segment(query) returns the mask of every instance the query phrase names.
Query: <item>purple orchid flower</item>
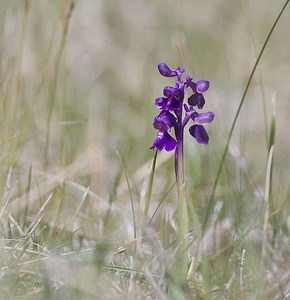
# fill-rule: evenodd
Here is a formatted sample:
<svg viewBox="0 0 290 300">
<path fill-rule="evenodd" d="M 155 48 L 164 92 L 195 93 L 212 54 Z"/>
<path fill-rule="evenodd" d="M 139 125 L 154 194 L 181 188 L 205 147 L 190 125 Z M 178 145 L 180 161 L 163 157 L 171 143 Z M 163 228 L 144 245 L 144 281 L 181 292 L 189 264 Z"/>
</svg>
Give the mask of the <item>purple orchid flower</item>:
<svg viewBox="0 0 290 300">
<path fill-rule="evenodd" d="M 150 149 L 155 149 L 155 148 L 160 151 L 163 149 L 164 149 L 167 151 L 171 151 L 175 149 L 177 143 L 175 139 L 171 136 L 169 134 L 167 131 L 159 131 L 155 140 L 153 144 Z"/>
<path fill-rule="evenodd" d="M 168 67 L 166 63 L 159 63 L 158 68 L 161 75 L 165 77 L 176 77 L 177 79 L 174 86 L 166 86 L 163 90 L 163 96 L 156 99 L 155 102 L 155 106 L 161 110 L 160 114 L 154 118 L 153 127 L 159 131 L 155 140 L 150 149 L 156 149 L 160 151 L 164 149 L 167 151 L 171 151 L 178 147 L 183 147 L 184 128 L 191 119 L 194 123 L 189 129 L 190 135 L 195 138 L 198 143 L 203 144 L 208 144 L 209 138 L 204 126 L 212 122 L 214 118 L 214 113 L 212 112 L 199 113 L 192 107 L 196 107 L 201 110 L 205 104 L 205 99 L 203 95 L 209 88 L 209 81 L 205 80 L 193 81 L 192 77 L 186 76 L 185 82 L 182 80 L 182 76 L 185 70 L 180 68 L 172 69 Z M 188 99 L 189 108 L 186 104 L 183 104 L 185 95 L 188 88 L 190 88 L 192 92 Z M 168 132 L 173 127 L 175 134 L 175 140 Z M 183 107 L 185 111 L 184 119 L 183 116 Z"/>
</svg>

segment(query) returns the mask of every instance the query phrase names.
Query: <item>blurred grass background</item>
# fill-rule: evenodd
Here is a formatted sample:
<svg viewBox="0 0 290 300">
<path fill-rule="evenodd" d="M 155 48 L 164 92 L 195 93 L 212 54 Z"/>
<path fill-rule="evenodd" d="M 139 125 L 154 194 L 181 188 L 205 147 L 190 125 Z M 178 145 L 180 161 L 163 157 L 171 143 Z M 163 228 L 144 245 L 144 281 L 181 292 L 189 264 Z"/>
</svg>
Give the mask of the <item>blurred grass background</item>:
<svg viewBox="0 0 290 300">
<path fill-rule="evenodd" d="M 0 273 L 2 298 L 59 299 L 164 299 L 171 297 L 181 299 L 208 299 L 226 297 L 230 299 L 283 299 L 289 296 L 289 206 L 288 201 L 290 148 L 288 134 L 289 121 L 290 69 L 289 39 L 290 11 L 286 10 L 267 47 L 249 90 L 230 145 L 229 151 L 215 195 L 215 204 L 210 226 L 203 239 L 202 247 L 196 247 L 193 228 L 192 254 L 196 260 L 190 288 L 167 294 L 167 266 L 174 258 L 174 236 L 177 226 L 175 218 L 176 196 L 174 188 L 165 198 L 150 225 L 144 226 L 142 213 L 153 152 L 149 150 L 157 132 L 150 125 L 158 111 L 154 106 L 154 99 L 161 96 L 163 85 L 173 84 L 158 74 L 157 65 L 161 60 L 173 68 L 180 66 L 196 80 L 208 79 L 212 85 L 206 95 L 206 110 L 215 111 L 215 121 L 209 128 L 210 144 L 206 147 L 197 144 L 186 134 L 186 169 L 189 196 L 202 220 L 231 125 L 247 80 L 260 50 L 273 23 L 285 1 L 230 1 L 222 0 L 142 1 L 82 0 L 70 1 L 0 0 L 0 86 L 1 180 L 0 189 L 2 197 L 0 216 L 1 244 Z M 172 154 L 159 153 L 149 217 L 174 183 Z M 269 220 L 264 218 L 266 213 L 264 195 L 272 105 L 275 98 L 276 129 L 270 212 L 276 214 Z M 135 240 L 129 190 L 133 197 L 137 222 L 137 240 Z M 123 166 L 115 151 L 120 153 L 131 186 L 126 183 Z M 267 255 L 260 258 L 264 247 Z"/>
</svg>

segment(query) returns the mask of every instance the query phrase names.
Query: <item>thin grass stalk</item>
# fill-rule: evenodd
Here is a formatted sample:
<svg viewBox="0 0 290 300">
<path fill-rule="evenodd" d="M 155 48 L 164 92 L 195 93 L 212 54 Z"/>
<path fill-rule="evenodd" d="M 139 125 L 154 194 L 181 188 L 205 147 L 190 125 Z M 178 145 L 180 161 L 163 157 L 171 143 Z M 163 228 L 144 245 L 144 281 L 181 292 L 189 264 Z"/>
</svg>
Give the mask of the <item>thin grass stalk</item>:
<svg viewBox="0 0 290 300">
<path fill-rule="evenodd" d="M 22 216 L 23 220 L 23 225 L 25 225 L 29 211 L 29 196 L 31 188 L 32 178 L 32 165 L 31 163 L 29 170 L 27 183 L 27 187 L 25 189 L 25 194 L 27 195 L 26 200 L 27 205 L 26 205 Z"/>
<path fill-rule="evenodd" d="M 151 224 L 153 219 L 155 216 L 157 212 L 161 206 L 163 202 L 166 198 L 167 196 L 171 191 L 175 185 L 177 183 L 174 183 L 166 193 L 159 203 L 157 207 L 152 215 L 150 219 L 149 224 Z"/>
<path fill-rule="evenodd" d="M 111 206 L 116 199 L 117 195 L 117 189 L 120 184 L 120 181 L 122 173 L 122 168 L 119 168 L 117 171 L 115 176 L 114 179 L 112 186 L 112 187 L 109 197 L 109 205 Z"/>
<path fill-rule="evenodd" d="M 43 217 L 43 212 L 44 214 L 45 209 L 51 200 L 53 195 L 53 191 L 48 197 L 44 204 L 41 207 L 37 213 L 28 227 L 25 231 L 24 234 L 24 236 L 28 236 L 29 235 L 34 231 L 36 227 L 40 222 Z"/>
<path fill-rule="evenodd" d="M 117 155 L 121 163 L 123 169 L 127 184 L 129 192 L 131 205 L 133 220 L 134 240 L 135 239 L 136 241 L 137 236 L 137 232 L 136 217 L 134 203 L 131 186 L 129 180 L 127 172 L 125 165 L 125 164 L 118 151 L 117 150 Z"/>
<path fill-rule="evenodd" d="M 272 98 L 272 112 L 270 130 L 269 138 L 268 151 L 268 157 L 270 154 L 270 152 L 275 143 L 276 125 L 276 108 L 275 93 Z M 274 160 L 273 158 L 272 166 L 270 171 L 269 186 L 269 205 L 270 213 L 272 213 L 275 209 L 273 201 L 273 197 L 272 193 L 273 187 L 273 176 Z M 278 216 L 274 216 L 271 220 L 272 228 L 273 229 L 272 246 L 274 246 L 276 236 L 278 229 L 277 218 L 279 218 Z"/>
<path fill-rule="evenodd" d="M 23 11 L 23 15 L 21 37 L 19 49 L 19 54 L 17 66 L 17 76 L 16 80 L 17 80 L 16 84 L 17 96 L 18 101 L 19 99 L 20 93 L 22 86 L 22 80 L 21 67 L 23 58 L 24 48 L 25 39 L 26 33 L 27 23 L 29 11 L 29 5 L 27 0 L 24 3 Z"/>
<path fill-rule="evenodd" d="M 23 81 L 22 66 L 25 47 L 25 41 L 27 28 L 28 20 L 28 15 L 29 13 L 28 4 L 26 0 L 23 4 L 23 13 L 21 25 L 21 33 L 20 37 L 19 48 L 16 62 L 15 79 L 15 89 L 16 93 L 15 98 L 15 104 L 11 107 L 19 107 L 19 104 L 23 102 L 22 96 L 23 90 Z M 11 110 L 11 124 L 16 123 L 17 123 L 17 115 L 18 109 L 13 109 L 15 110 Z M 3 107 L 1 107 L 1 108 L 3 112 Z M 11 101 L 13 99 L 10 99 L 10 103 Z"/>
<path fill-rule="evenodd" d="M 263 54 L 269 41 L 271 36 L 288 4 L 290 0 L 287 0 L 283 6 L 281 10 L 273 24 L 271 28 L 261 49 L 256 61 L 250 74 L 249 78 L 247 82 L 241 99 L 230 130 L 224 151 L 221 158 L 218 169 L 217 173 L 209 199 L 205 216 L 203 223 L 203 230 L 204 232 L 208 224 L 209 218 L 213 208 L 215 191 L 221 175 L 222 170 L 228 150 L 229 144 L 231 140 L 240 112 L 245 100 L 248 91 L 254 75 L 256 71 L 258 64 L 259 64 Z"/>
<path fill-rule="evenodd" d="M 268 154 L 269 154 L 272 147 L 275 143 L 276 125 L 276 108 L 275 93 L 272 98 L 272 113 L 271 120 L 270 131 L 268 149 Z M 270 187 L 270 193 L 272 189 L 272 172 L 271 170 Z"/>
<path fill-rule="evenodd" d="M 240 290 L 243 295 L 244 289 L 244 279 L 243 281 L 244 276 L 244 272 L 246 256 L 246 249 L 244 249 L 243 248 L 241 257 L 240 262 L 240 269 L 239 280 Z"/>
<path fill-rule="evenodd" d="M 150 174 L 149 182 L 148 187 L 145 204 L 144 212 L 144 216 L 146 217 L 148 216 L 148 212 L 150 204 L 152 193 L 153 183 L 155 171 L 156 166 L 157 154 L 157 150 L 155 150 L 154 158 L 153 158 L 151 171 Z"/>
<path fill-rule="evenodd" d="M 85 202 L 88 198 L 88 194 L 90 190 L 90 189 L 88 186 L 85 191 L 84 192 L 84 193 L 80 199 L 80 203 L 72 217 L 64 224 L 63 228 L 68 227 L 73 224 L 74 219 L 75 219 L 81 210 L 81 209 L 83 206 Z"/>
<path fill-rule="evenodd" d="M 112 205 L 115 200 L 116 200 L 117 194 L 117 188 L 120 182 L 121 176 L 123 171 L 122 167 L 120 167 L 117 172 L 115 176 L 113 181 L 111 190 L 109 196 L 109 207 L 104 218 L 104 228 L 107 228 L 108 223 L 110 220 L 111 215 L 112 211 Z"/>
<path fill-rule="evenodd" d="M 269 201 L 270 197 L 270 187 L 272 167 L 274 149 L 274 145 L 273 145 L 270 150 L 268 158 L 267 169 L 266 173 L 265 192 L 265 212 L 264 217 L 263 234 L 263 238 L 261 258 L 261 265 L 263 265 L 266 258 L 266 249 L 268 241 L 268 232 L 270 217 L 270 205 Z"/>
<path fill-rule="evenodd" d="M 45 143 L 45 168 L 48 164 L 48 152 L 50 141 L 50 126 L 55 105 L 56 101 L 56 95 L 59 73 L 60 65 L 66 43 L 68 28 L 71 18 L 74 7 L 74 2 L 71 2 L 68 10 L 66 14 L 65 14 L 63 27 L 61 40 L 60 43 L 57 54 L 55 65 L 53 81 L 51 93 L 50 94 L 51 104 L 48 111 L 47 125 L 47 129 Z"/>
</svg>

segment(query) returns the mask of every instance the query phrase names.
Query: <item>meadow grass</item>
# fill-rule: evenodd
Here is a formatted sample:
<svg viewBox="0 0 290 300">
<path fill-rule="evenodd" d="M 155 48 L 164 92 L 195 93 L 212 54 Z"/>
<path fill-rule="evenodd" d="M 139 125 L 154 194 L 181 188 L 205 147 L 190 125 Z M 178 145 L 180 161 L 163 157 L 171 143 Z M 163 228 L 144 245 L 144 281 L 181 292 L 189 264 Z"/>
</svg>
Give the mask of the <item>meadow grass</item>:
<svg viewBox="0 0 290 300">
<path fill-rule="evenodd" d="M 1 152 L 0 261 L 0 299 L 286 299 L 290 297 L 289 219 L 289 149 L 288 132 L 290 60 L 287 36 L 290 12 L 287 1 L 189 1 L 115 1 L 111 0 L 3 1 L 0 5 L 0 113 Z M 166 81 L 158 75 L 157 65 L 162 60 L 172 67 L 184 67 L 199 79 L 209 78 L 211 87 L 207 94 L 206 108 L 215 112 L 215 120 L 209 127 L 210 145 L 197 145 L 186 133 L 185 140 L 185 166 L 187 210 L 186 258 L 187 279 L 181 278 L 180 249 L 180 216 L 172 153 L 149 151 L 156 133 L 152 127 L 152 117 L 158 113 L 154 103 Z"/>
</svg>

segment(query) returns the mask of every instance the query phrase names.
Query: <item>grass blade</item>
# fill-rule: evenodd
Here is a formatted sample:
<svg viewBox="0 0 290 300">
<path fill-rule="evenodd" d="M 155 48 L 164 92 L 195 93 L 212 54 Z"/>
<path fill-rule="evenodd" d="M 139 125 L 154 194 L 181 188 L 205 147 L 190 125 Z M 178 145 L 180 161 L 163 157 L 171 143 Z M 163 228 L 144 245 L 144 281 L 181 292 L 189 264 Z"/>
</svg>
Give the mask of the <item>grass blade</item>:
<svg viewBox="0 0 290 300">
<path fill-rule="evenodd" d="M 267 167 L 266 175 L 265 190 L 265 213 L 264 217 L 263 234 L 262 252 L 261 255 L 261 263 L 262 265 L 266 257 L 266 248 L 268 240 L 268 228 L 270 216 L 270 200 L 271 176 L 273 163 L 274 145 L 271 146 L 269 153 Z"/>
<path fill-rule="evenodd" d="M 228 150 L 229 144 L 233 134 L 241 109 L 243 105 L 253 77 L 256 71 L 258 64 L 259 64 L 263 54 L 272 34 L 278 23 L 280 19 L 290 0 L 287 0 L 283 6 L 281 10 L 271 28 L 261 49 L 247 82 L 241 99 L 236 113 L 230 130 L 224 151 L 221 158 L 218 169 L 214 184 L 212 189 L 208 204 L 206 213 L 203 224 L 203 231 L 207 227 L 210 215 L 213 208 L 214 196 L 215 192 L 222 170 Z"/>
<path fill-rule="evenodd" d="M 128 188 L 130 197 L 132 212 L 133 219 L 134 233 L 134 239 L 136 239 L 137 235 L 136 221 L 136 217 L 135 213 L 134 202 L 131 187 L 130 185 L 128 176 L 124 161 L 122 159 L 118 151 L 117 150 L 117 155 L 122 165 Z"/>
<path fill-rule="evenodd" d="M 151 197 L 152 193 L 153 181 L 155 172 L 157 156 L 157 151 L 156 149 L 153 160 L 152 165 L 149 181 L 147 193 L 145 204 L 144 215 L 146 217 L 148 216 L 148 212 L 150 204 Z"/>
</svg>

